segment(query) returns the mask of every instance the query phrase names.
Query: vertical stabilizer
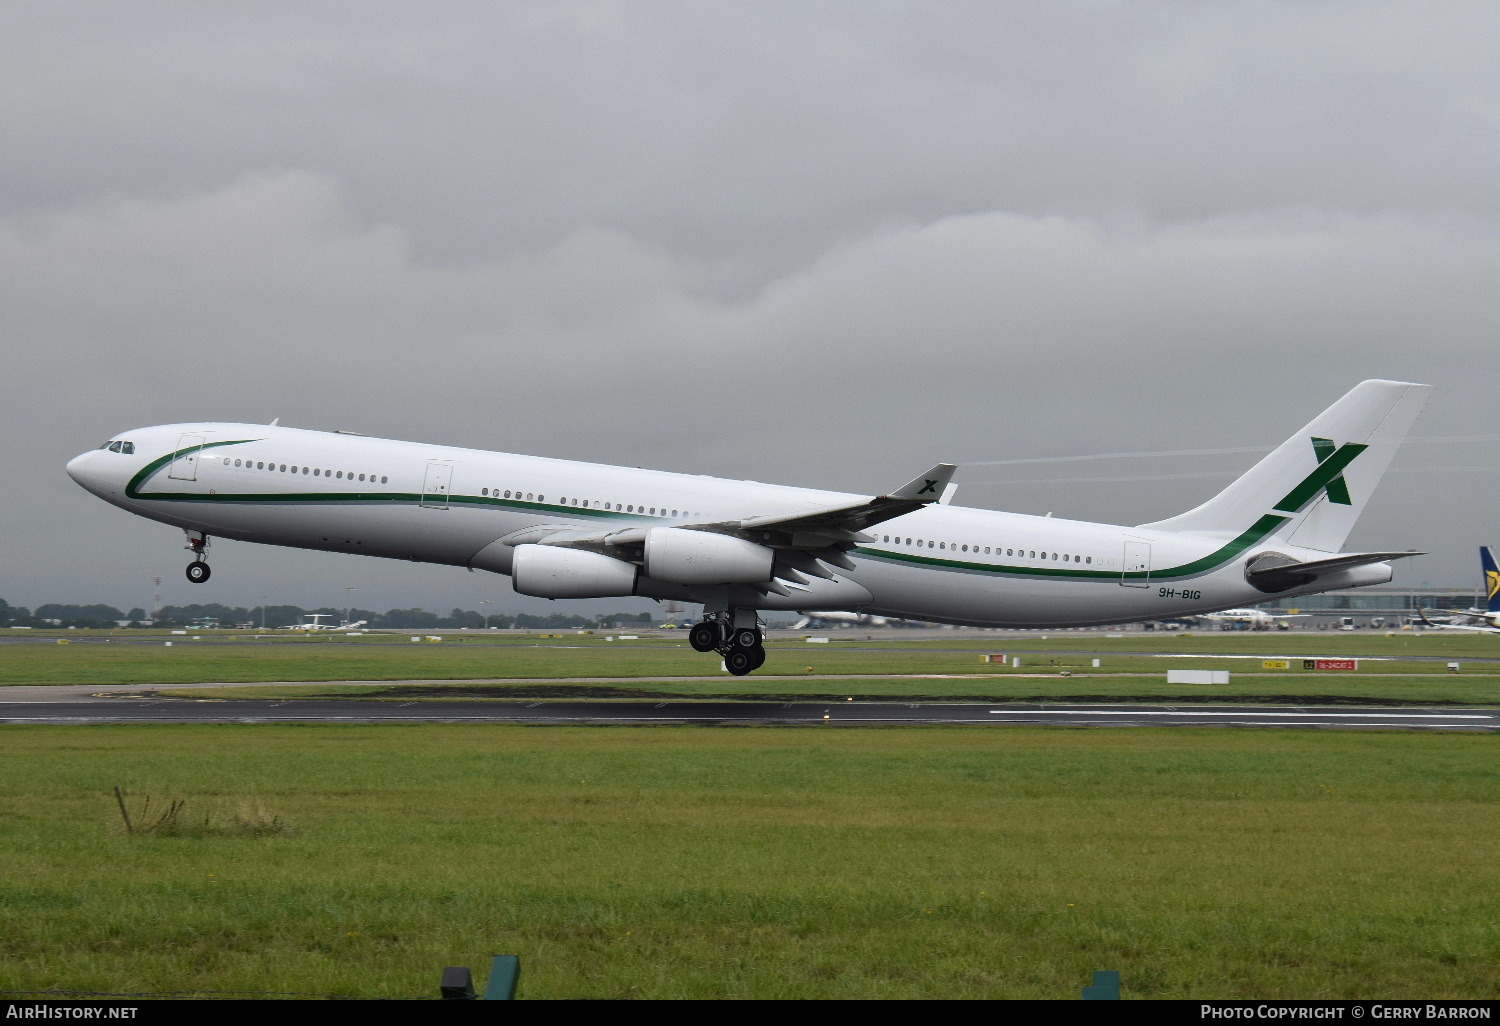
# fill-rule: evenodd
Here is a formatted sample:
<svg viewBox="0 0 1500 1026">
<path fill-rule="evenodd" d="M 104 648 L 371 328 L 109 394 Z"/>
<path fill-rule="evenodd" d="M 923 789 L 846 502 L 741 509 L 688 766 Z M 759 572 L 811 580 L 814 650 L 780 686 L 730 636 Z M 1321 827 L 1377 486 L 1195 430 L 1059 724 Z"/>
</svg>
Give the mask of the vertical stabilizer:
<svg viewBox="0 0 1500 1026">
<path fill-rule="evenodd" d="M 1264 524 L 1269 534 L 1293 545 L 1329 552 L 1338 552 L 1426 400 L 1432 386 L 1397 381 L 1366 380 L 1354 388 L 1216 496 L 1192 510 L 1167 520 L 1141 525 L 1145 528 L 1238 536 L 1253 525 Z"/>
<path fill-rule="evenodd" d="M 1500 571 L 1488 546 L 1481 546 L 1480 551 L 1484 586 L 1487 597 L 1486 609 L 1490 614 L 1500 613 Z"/>
</svg>

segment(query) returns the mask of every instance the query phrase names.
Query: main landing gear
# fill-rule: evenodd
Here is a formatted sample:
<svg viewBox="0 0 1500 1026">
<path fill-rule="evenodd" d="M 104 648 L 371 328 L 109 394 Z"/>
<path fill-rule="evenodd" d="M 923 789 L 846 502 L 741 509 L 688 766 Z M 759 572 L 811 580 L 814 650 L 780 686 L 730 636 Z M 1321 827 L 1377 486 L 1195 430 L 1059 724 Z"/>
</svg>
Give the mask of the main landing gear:
<svg viewBox="0 0 1500 1026">
<path fill-rule="evenodd" d="M 733 675 L 743 676 L 760 667 L 766 659 L 762 632 L 758 626 L 744 625 L 744 612 L 738 617 L 730 612 L 709 614 L 689 631 L 689 644 L 699 652 L 715 651 L 722 655 L 726 669 Z M 755 619 L 751 612 L 751 623 Z"/>
<path fill-rule="evenodd" d="M 186 576 L 189 582 L 197 584 L 206 582 L 211 577 L 211 569 L 205 560 L 206 550 L 209 545 L 209 538 L 200 532 L 188 531 L 187 535 L 188 545 L 184 547 L 194 554 L 194 560 L 186 567 Z"/>
</svg>

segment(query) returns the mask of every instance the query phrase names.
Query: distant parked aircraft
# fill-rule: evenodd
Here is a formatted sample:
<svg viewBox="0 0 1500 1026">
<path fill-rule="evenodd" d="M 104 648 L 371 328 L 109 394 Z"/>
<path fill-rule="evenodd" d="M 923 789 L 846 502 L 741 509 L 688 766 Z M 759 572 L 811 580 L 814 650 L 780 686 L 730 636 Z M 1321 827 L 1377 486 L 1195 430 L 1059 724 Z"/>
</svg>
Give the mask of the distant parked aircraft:
<svg viewBox="0 0 1500 1026">
<path fill-rule="evenodd" d="M 1417 609 L 1418 618 L 1423 626 L 1434 629 L 1446 629 L 1481 633 L 1500 634 L 1500 572 L 1489 548 L 1483 545 L 1480 550 L 1481 569 L 1486 593 L 1486 604 L 1484 608 L 1474 607 L 1467 610 L 1452 611 L 1446 619 L 1467 619 L 1466 623 L 1435 622 L 1428 618 L 1422 609 Z"/>
<path fill-rule="evenodd" d="M 1210 614 L 1200 614 L 1194 619 L 1227 625 L 1243 624 L 1252 629 L 1267 629 L 1280 625 L 1281 621 L 1309 616 L 1312 614 L 1273 614 L 1261 609 L 1251 608 L 1233 608 Z"/>
<path fill-rule="evenodd" d="M 347 631 L 356 629 L 365 625 L 367 621 L 363 620 L 351 623 L 342 623 L 337 625 L 321 623 L 322 618 L 332 614 L 305 614 L 309 620 L 301 623 L 286 626 L 280 629 L 299 631 Z"/>
<path fill-rule="evenodd" d="M 849 627 L 885 626 L 890 622 L 888 618 L 864 614 L 838 611 L 799 611 L 804 618 L 792 624 L 791 629 L 797 630 L 806 629 L 820 629 L 831 626 Z"/>
</svg>

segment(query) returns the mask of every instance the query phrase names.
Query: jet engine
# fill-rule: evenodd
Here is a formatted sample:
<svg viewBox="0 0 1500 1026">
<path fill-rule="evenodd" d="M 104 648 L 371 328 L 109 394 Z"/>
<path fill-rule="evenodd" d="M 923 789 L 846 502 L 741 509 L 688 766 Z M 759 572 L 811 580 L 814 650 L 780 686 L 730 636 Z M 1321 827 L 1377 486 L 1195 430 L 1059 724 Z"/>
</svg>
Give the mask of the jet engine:
<svg viewBox="0 0 1500 1026">
<path fill-rule="evenodd" d="M 536 544 L 524 544 L 515 548 L 511 573 L 514 590 L 529 596 L 549 598 L 588 598 L 630 596 L 634 594 L 638 569 L 634 564 L 589 551 Z"/>
<path fill-rule="evenodd" d="M 775 555 L 771 549 L 733 536 L 678 528 L 657 528 L 647 532 L 644 547 L 646 573 L 655 580 L 687 585 L 730 584 L 754 584 L 771 580 Z"/>
</svg>

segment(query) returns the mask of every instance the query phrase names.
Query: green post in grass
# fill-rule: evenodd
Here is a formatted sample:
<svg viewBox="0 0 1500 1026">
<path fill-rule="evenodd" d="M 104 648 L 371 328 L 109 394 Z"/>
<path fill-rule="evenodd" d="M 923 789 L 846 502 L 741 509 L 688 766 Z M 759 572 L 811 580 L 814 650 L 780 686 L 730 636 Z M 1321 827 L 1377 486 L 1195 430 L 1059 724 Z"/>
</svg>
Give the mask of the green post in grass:
<svg viewBox="0 0 1500 1026">
<path fill-rule="evenodd" d="M 520 971 L 519 956 L 509 955 L 498 955 L 493 957 L 484 995 L 484 1000 L 514 1000 Z"/>
<path fill-rule="evenodd" d="M 1120 1000 L 1120 979 L 1118 971 L 1100 970 L 1093 973 L 1093 985 L 1082 988 L 1082 1000 Z"/>
</svg>

